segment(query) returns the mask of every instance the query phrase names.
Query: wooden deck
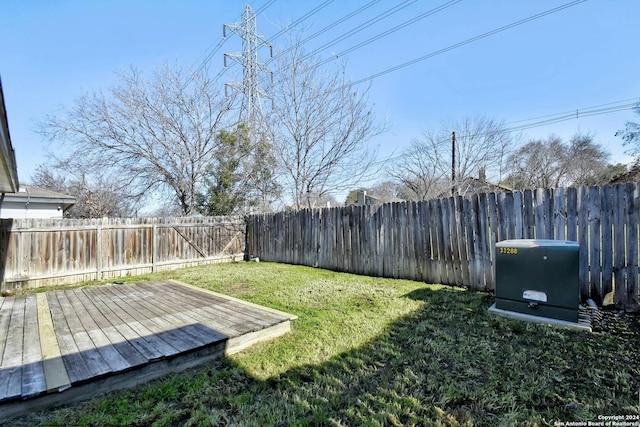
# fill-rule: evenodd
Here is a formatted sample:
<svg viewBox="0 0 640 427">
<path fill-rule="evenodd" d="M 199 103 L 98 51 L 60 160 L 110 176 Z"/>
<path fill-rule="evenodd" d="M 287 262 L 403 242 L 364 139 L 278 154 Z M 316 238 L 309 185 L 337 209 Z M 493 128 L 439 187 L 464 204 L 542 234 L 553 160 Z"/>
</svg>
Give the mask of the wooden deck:
<svg viewBox="0 0 640 427">
<path fill-rule="evenodd" d="M 117 284 L 11 297 L 0 298 L 0 420 L 37 408 L 84 399 L 120 388 L 130 387 L 167 374 L 194 366 L 211 359 L 242 350 L 256 342 L 282 335 L 290 330 L 290 322 L 295 316 L 174 281 L 163 281 L 123 285 Z"/>
</svg>

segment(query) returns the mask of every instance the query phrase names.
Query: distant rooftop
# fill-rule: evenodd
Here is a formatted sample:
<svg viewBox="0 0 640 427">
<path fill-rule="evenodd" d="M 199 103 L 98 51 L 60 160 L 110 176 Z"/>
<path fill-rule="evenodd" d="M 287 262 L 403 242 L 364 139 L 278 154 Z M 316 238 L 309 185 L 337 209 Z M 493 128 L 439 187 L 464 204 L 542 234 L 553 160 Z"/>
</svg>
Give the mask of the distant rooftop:
<svg viewBox="0 0 640 427">
<path fill-rule="evenodd" d="M 4 195 L 4 201 L 19 202 L 28 200 L 35 203 L 57 203 L 62 205 L 65 209 L 76 203 L 76 198 L 72 196 L 50 190 L 28 185 L 20 184 L 18 192 L 14 193 L 8 193 Z"/>
</svg>

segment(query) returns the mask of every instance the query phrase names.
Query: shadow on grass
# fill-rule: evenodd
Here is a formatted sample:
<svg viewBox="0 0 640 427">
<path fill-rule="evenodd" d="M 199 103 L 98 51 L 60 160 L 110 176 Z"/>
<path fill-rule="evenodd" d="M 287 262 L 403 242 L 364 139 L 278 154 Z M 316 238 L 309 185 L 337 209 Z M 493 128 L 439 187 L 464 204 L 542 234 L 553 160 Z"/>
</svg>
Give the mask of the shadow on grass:
<svg viewBox="0 0 640 427">
<path fill-rule="evenodd" d="M 454 289 L 433 290 L 424 287 L 404 296 L 424 303 L 420 309 L 390 325 L 386 331 L 365 345 L 334 357 L 322 364 L 301 366 L 263 381 L 254 378 L 230 359 L 219 360 L 196 369 L 71 408 L 54 411 L 42 418 L 22 419 L 23 423 L 111 425 L 470 425 L 552 425 L 556 421 L 577 421 L 596 420 L 598 415 L 639 414 L 640 356 L 636 350 L 638 336 L 620 336 L 615 332 L 589 334 L 499 318 L 487 312 L 492 297 L 484 293 Z"/>
</svg>

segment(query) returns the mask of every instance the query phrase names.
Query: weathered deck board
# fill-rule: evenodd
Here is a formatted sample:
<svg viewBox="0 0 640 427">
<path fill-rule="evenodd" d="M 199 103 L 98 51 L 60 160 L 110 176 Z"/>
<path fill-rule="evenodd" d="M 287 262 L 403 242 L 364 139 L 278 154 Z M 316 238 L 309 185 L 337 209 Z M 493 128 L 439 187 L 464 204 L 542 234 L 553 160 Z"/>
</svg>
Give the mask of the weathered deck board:
<svg viewBox="0 0 640 427">
<path fill-rule="evenodd" d="M 37 306 L 37 314 L 41 352 L 46 388 L 49 391 L 60 391 L 70 387 L 70 380 L 66 371 L 55 332 L 46 294 L 39 294 L 36 296 Z"/>
<path fill-rule="evenodd" d="M 0 362 L 1 364 L 3 354 L 7 339 L 11 314 L 12 309 L 15 298 L 1 298 L 0 301 Z"/>
<path fill-rule="evenodd" d="M 138 313 L 126 304 L 123 299 L 104 292 L 106 287 L 91 289 L 91 294 L 96 296 L 104 303 L 109 305 L 125 323 L 129 325 L 132 330 L 137 332 L 141 338 L 148 340 L 152 343 L 153 347 L 160 352 L 160 358 L 171 356 L 182 351 L 177 342 L 168 341 L 159 334 L 162 330 L 142 316 L 143 313 Z"/>
<path fill-rule="evenodd" d="M 154 305 L 146 302 L 154 293 L 127 294 L 127 298 L 123 298 L 119 293 L 116 286 L 109 286 L 102 289 L 105 292 L 109 293 L 114 300 L 118 300 L 122 306 L 126 305 L 130 314 L 136 313 L 145 317 L 142 322 L 155 334 L 166 338 L 165 341 L 170 342 L 180 352 L 187 351 L 201 346 L 205 343 L 193 334 L 189 332 L 188 327 L 181 331 L 180 329 L 187 325 L 179 321 L 173 316 L 160 310 Z"/>
<path fill-rule="evenodd" d="M 140 333 L 143 333 L 142 328 L 134 328 L 135 320 L 122 310 L 116 304 L 112 304 L 107 300 L 103 301 L 99 292 L 93 292 L 89 289 L 83 292 L 88 299 L 90 299 L 100 313 L 112 324 L 116 331 L 124 337 L 130 345 L 136 349 L 148 361 L 158 360 L 166 355 L 169 348 L 175 354 L 175 349 L 163 341 L 158 339 L 149 331 L 147 336 L 141 336 Z"/>
<path fill-rule="evenodd" d="M 37 304 L 36 295 L 30 295 L 26 297 L 25 311 L 24 330 L 23 334 L 24 338 L 24 343 L 22 365 L 22 389 L 21 394 L 26 397 L 36 395 L 47 390 L 42 361 L 42 356 L 38 323 L 38 316 L 28 315 L 32 313 L 37 313 Z"/>
<path fill-rule="evenodd" d="M 88 300 L 83 304 L 74 291 L 64 293 L 80 323 L 80 326 L 84 328 L 97 350 L 108 365 L 111 372 L 116 372 L 128 369 L 132 366 L 113 345 L 111 341 L 107 336 L 103 329 L 99 328 L 93 317 L 86 309 L 85 304 L 88 304 Z"/>
<path fill-rule="evenodd" d="M 15 297 L 11 308 L 5 345 L 0 371 L 0 395 L 13 398 L 21 395 L 22 389 L 22 366 L 23 344 L 24 320 L 24 315 L 26 300 L 24 295 Z"/>
<path fill-rule="evenodd" d="M 224 354 L 237 352 L 259 341 L 282 335 L 290 330 L 290 322 L 295 316 L 174 281 L 140 283 L 135 285 L 112 285 L 51 292 L 45 294 L 0 298 L 0 420 L 37 408 L 83 399 L 116 389 L 135 385 L 163 375 L 190 367 Z"/>
<path fill-rule="evenodd" d="M 193 349 L 226 338 L 226 335 L 219 333 L 208 328 L 200 323 L 202 319 L 195 317 L 191 317 L 187 314 L 191 309 L 190 305 L 182 304 L 179 297 L 180 289 L 166 294 L 171 298 L 165 299 L 155 299 L 141 298 L 138 302 L 139 306 L 153 314 L 168 326 L 182 331 L 190 338 Z M 165 288 L 153 289 L 153 287 L 149 287 L 148 293 L 153 294 L 158 291 L 164 293 L 168 291 Z M 145 290 L 144 283 L 136 285 L 140 289 Z M 112 288 L 112 291 L 117 290 L 117 288 Z"/>
<path fill-rule="evenodd" d="M 227 310 L 220 305 L 224 300 L 217 301 L 210 299 L 203 299 L 201 295 L 200 298 L 188 295 L 189 289 L 177 293 L 176 290 L 166 286 L 162 286 L 164 292 L 170 292 L 172 295 L 172 305 L 179 304 L 190 304 L 190 308 L 184 312 L 186 314 L 194 318 L 203 319 L 209 322 L 213 322 L 218 326 L 217 330 L 225 336 L 232 336 L 243 333 L 241 332 L 247 329 L 248 323 L 242 327 L 232 327 L 236 324 L 228 314 Z M 140 287 L 155 286 L 159 286 L 159 284 L 140 283 Z"/>
<path fill-rule="evenodd" d="M 57 299 L 64 316 L 69 327 L 70 334 L 76 345 L 82 358 L 88 368 L 86 372 L 80 371 L 75 365 L 67 366 L 68 371 L 73 370 L 76 377 L 82 380 L 90 378 L 97 377 L 110 372 L 109 362 L 100 350 L 98 346 L 92 339 L 86 330 L 83 322 L 67 297 L 67 293 L 61 291 L 57 293 Z"/>
<path fill-rule="evenodd" d="M 49 305 L 57 340 L 59 345 L 62 358 L 71 383 L 76 383 L 84 379 L 84 373 L 89 372 L 91 370 L 87 365 L 85 360 L 82 356 L 70 329 L 61 306 L 57 297 L 58 291 L 48 294 L 47 301 Z"/>
<path fill-rule="evenodd" d="M 185 289 L 180 292 L 182 298 L 189 298 L 188 302 L 195 304 L 202 304 L 203 300 L 210 303 L 202 306 L 215 306 L 215 311 L 226 315 L 231 322 L 231 324 L 242 325 L 241 330 L 247 330 L 247 327 L 257 330 L 271 324 L 275 321 L 284 321 L 283 316 L 279 316 L 271 313 L 261 313 L 261 315 L 254 315 L 255 311 L 250 310 L 247 306 L 239 302 L 226 299 L 219 298 L 213 295 L 208 296 L 206 299 L 202 297 L 202 292 L 190 289 Z M 177 293 L 181 286 L 170 282 L 162 282 L 161 286 L 165 288 Z"/>
</svg>

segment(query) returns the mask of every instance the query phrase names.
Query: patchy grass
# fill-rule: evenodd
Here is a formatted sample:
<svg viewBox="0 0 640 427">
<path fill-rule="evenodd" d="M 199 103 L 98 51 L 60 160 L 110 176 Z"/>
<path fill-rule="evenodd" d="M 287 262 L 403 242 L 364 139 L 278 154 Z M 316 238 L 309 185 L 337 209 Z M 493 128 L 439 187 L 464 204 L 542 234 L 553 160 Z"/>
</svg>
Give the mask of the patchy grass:
<svg viewBox="0 0 640 427">
<path fill-rule="evenodd" d="M 596 420 L 598 415 L 640 415 L 640 320 L 615 312 L 605 313 L 606 332 L 586 333 L 558 329 L 495 317 L 487 312 L 492 297 L 488 294 L 408 281 L 364 277 L 310 268 L 266 263 L 241 263 L 208 266 L 125 279 L 129 281 L 172 278 L 299 315 L 290 334 L 224 359 L 132 389 L 116 392 L 78 405 L 41 412 L 15 421 L 16 425 L 152 425 L 157 426 L 208 425 L 453 425 L 551 425 L 555 422 Z"/>
</svg>

